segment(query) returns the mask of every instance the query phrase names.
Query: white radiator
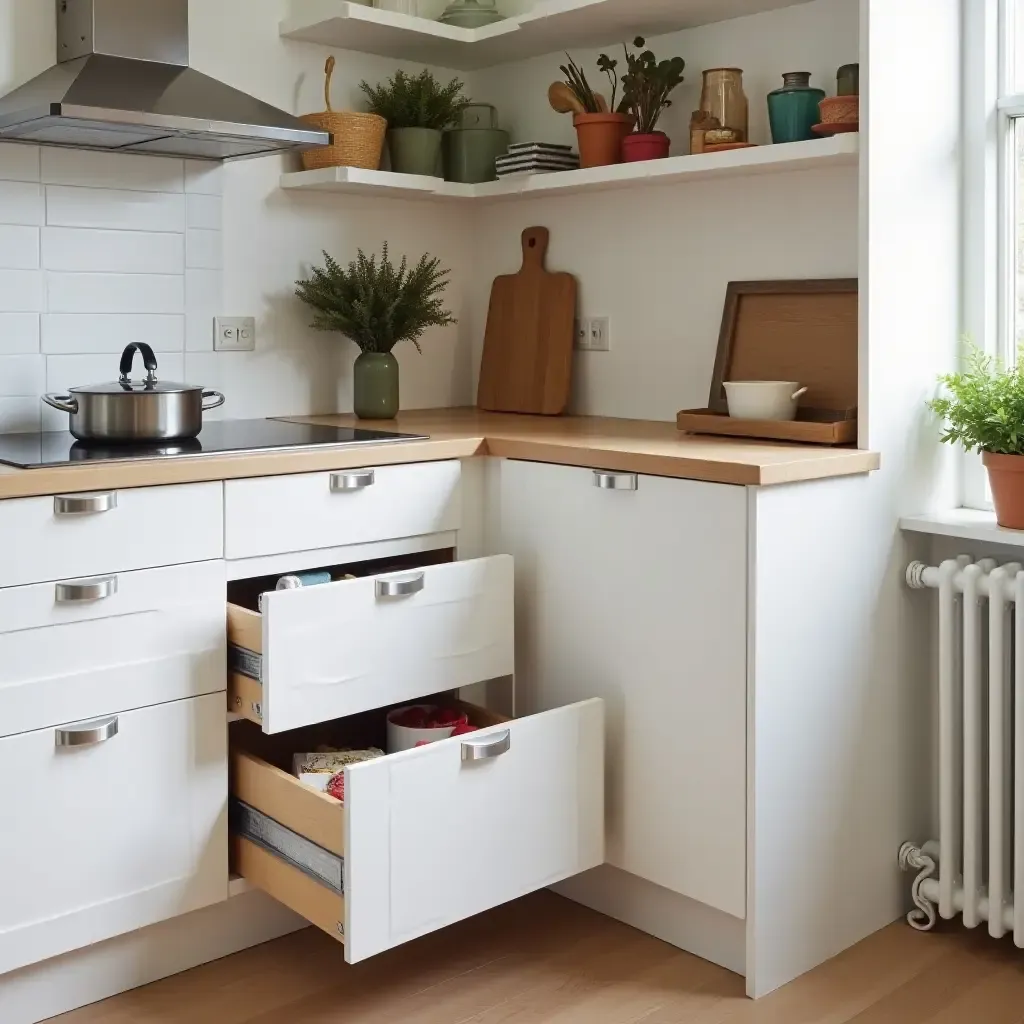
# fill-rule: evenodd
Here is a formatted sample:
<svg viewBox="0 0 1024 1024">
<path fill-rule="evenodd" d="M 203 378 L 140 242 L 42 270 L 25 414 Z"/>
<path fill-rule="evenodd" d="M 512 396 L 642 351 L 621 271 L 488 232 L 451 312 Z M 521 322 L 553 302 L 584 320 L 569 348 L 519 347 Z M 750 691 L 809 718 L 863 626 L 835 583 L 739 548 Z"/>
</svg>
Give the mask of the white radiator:
<svg viewBox="0 0 1024 1024">
<path fill-rule="evenodd" d="M 1024 572 L 1020 563 L 1000 565 L 990 558 L 974 563 L 967 555 L 932 568 L 916 561 L 907 568 L 907 583 L 913 588 L 938 590 L 939 808 L 939 838 L 919 847 L 907 842 L 899 852 L 900 867 L 919 871 L 912 888 L 916 908 L 908 916 L 909 923 L 922 931 L 934 927 L 937 914 L 947 920 L 962 914 L 964 924 L 972 928 L 987 920 L 990 935 L 999 938 L 1012 931 L 1016 945 L 1024 948 Z"/>
</svg>

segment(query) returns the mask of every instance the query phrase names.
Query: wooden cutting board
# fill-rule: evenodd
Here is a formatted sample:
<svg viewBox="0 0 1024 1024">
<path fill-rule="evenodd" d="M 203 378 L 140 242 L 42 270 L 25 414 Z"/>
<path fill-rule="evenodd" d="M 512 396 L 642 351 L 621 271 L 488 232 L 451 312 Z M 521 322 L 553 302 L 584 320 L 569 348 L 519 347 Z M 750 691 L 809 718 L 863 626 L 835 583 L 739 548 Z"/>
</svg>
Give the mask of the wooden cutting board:
<svg viewBox="0 0 1024 1024">
<path fill-rule="evenodd" d="M 490 301 L 478 392 L 478 407 L 488 411 L 551 415 L 560 415 L 567 409 L 570 396 L 577 286 L 576 279 L 569 273 L 549 273 L 544 266 L 549 242 L 549 230 L 533 226 L 522 233 L 523 264 L 518 273 L 499 277 L 494 281 Z"/>
</svg>

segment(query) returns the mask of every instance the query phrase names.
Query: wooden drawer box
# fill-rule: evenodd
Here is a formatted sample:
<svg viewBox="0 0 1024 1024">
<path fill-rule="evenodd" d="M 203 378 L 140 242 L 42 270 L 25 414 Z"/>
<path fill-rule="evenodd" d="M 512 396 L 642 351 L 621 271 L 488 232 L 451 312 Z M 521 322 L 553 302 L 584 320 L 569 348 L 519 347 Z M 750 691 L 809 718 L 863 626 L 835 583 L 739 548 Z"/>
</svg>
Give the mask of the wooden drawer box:
<svg viewBox="0 0 1024 1024">
<path fill-rule="evenodd" d="M 221 483 L 194 484 L 0 501 L 0 537 L 6 539 L 0 557 L 0 588 L 160 566 L 217 559 L 223 557 L 223 495 Z"/>
<path fill-rule="evenodd" d="M 229 481 L 225 483 L 225 558 L 234 559 L 336 547 L 456 531 L 461 526 L 461 462 L 448 461 L 312 474 Z"/>
<path fill-rule="evenodd" d="M 299 589 L 264 593 L 262 613 L 236 604 L 228 604 L 229 671 L 229 710 L 260 724 L 267 733 L 282 732 L 513 674 L 514 662 L 513 598 L 513 559 L 507 555 L 449 563 Z"/>
<path fill-rule="evenodd" d="M 249 816 L 264 817 L 266 840 L 232 836 L 233 870 L 343 943 L 351 964 L 601 864 L 604 859 L 604 704 L 595 700 L 509 722 L 479 709 L 468 709 L 480 732 L 362 763 L 345 770 L 345 806 L 303 784 L 288 772 L 291 753 L 326 737 L 322 728 L 270 738 L 244 720 L 231 725 L 231 793 Z M 366 745 L 365 726 L 358 726 L 352 746 Z M 377 713 L 377 744 L 383 714 Z"/>
</svg>

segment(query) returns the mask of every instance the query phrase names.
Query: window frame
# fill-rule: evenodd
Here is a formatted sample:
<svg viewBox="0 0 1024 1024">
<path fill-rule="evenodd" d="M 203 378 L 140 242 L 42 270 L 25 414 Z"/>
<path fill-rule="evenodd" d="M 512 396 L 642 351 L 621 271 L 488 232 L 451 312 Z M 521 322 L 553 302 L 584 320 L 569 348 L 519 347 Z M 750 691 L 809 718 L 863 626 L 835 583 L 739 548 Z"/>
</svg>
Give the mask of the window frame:
<svg viewBox="0 0 1024 1024">
<path fill-rule="evenodd" d="M 1015 119 L 1024 117 L 1024 93 L 1014 93 L 1018 36 L 1018 18 L 1024 19 L 1024 0 L 983 0 L 965 5 L 963 105 L 963 261 L 962 330 L 989 354 L 1005 359 L 1013 358 L 1016 296 L 1017 175 L 1015 164 Z M 961 504 L 968 508 L 991 510 L 992 505 L 986 477 L 979 454 L 965 453 L 961 465 Z"/>
</svg>

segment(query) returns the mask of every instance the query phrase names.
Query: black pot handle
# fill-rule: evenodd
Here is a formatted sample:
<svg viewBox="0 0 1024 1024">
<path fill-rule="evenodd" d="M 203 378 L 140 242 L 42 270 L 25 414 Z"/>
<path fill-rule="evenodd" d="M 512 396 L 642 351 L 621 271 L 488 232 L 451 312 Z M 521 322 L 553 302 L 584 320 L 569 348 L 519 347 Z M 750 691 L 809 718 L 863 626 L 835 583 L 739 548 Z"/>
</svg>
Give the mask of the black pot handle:
<svg viewBox="0 0 1024 1024">
<path fill-rule="evenodd" d="M 129 382 L 136 351 L 142 355 L 145 368 L 147 372 L 147 380 L 156 381 L 157 362 L 154 352 L 148 344 L 143 342 L 132 342 L 125 349 L 120 360 L 120 382 Z"/>
</svg>

